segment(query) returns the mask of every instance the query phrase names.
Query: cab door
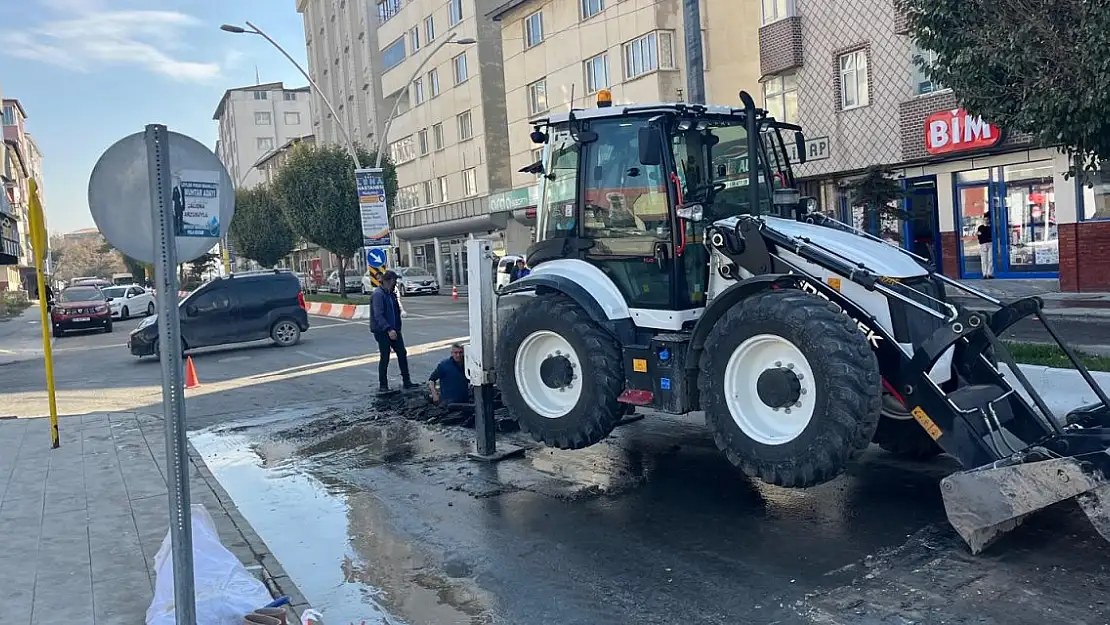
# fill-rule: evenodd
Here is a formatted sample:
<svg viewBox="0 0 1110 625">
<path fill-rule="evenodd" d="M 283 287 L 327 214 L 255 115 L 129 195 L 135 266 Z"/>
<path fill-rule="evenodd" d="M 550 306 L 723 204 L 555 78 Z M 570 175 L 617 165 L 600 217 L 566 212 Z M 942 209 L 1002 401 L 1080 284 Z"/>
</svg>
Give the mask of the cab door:
<svg viewBox="0 0 1110 625">
<path fill-rule="evenodd" d="M 624 295 L 638 325 L 677 329 L 671 315 L 665 314 L 676 309 L 675 287 L 676 283 L 675 243 L 671 194 L 663 163 L 646 165 L 640 162 L 638 135 L 641 129 L 647 127 L 647 119 L 626 117 L 592 121 L 589 129 L 597 134 L 597 139 L 582 146 L 580 211 L 581 219 L 580 235 L 594 243 L 585 253 L 585 260 L 601 269 Z"/>
</svg>

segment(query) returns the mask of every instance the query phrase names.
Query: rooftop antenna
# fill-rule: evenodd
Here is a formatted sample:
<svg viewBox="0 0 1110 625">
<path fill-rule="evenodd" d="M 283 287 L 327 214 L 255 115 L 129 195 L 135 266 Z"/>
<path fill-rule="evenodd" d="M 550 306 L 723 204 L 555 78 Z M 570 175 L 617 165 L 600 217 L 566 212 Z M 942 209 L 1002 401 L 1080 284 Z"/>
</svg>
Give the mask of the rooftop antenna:
<svg viewBox="0 0 1110 625">
<path fill-rule="evenodd" d="M 256 85 L 261 85 L 259 71 L 257 64 L 255 65 L 256 81 Z"/>
</svg>

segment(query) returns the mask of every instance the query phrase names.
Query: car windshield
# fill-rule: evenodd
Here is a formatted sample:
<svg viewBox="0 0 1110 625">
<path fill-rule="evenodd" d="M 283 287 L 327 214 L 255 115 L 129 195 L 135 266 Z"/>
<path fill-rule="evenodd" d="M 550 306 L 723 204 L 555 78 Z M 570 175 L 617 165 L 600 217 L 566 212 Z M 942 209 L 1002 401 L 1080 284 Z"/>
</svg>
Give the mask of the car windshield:
<svg viewBox="0 0 1110 625">
<path fill-rule="evenodd" d="M 102 289 L 103 294 L 107 297 L 116 298 L 120 298 L 124 297 L 126 291 L 126 287 L 115 287 L 109 288 Z"/>
<path fill-rule="evenodd" d="M 403 271 L 403 275 L 407 277 L 427 277 L 432 275 L 425 269 L 421 268 L 408 268 Z"/>
<path fill-rule="evenodd" d="M 104 299 L 104 295 L 99 289 L 93 288 L 73 288 L 64 290 L 60 293 L 60 301 L 65 302 L 99 301 Z"/>
</svg>

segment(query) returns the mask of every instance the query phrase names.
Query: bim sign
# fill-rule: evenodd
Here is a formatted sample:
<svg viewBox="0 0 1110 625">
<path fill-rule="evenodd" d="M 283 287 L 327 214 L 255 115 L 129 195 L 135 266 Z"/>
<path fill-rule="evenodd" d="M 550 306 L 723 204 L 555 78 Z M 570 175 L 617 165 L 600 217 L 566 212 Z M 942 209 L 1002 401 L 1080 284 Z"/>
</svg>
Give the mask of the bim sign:
<svg viewBox="0 0 1110 625">
<path fill-rule="evenodd" d="M 925 138 L 926 151 L 930 154 L 937 155 L 987 148 L 997 145 L 1001 140 L 1002 134 L 999 128 L 984 121 L 978 116 L 972 116 L 962 109 L 936 112 L 926 119 Z"/>
</svg>

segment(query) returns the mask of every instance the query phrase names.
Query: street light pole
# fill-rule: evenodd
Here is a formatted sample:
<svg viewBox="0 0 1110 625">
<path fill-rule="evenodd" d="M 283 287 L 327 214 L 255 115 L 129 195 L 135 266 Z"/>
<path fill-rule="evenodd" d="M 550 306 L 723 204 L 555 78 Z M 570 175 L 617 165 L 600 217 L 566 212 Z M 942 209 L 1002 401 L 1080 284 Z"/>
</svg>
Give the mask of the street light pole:
<svg viewBox="0 0 1110 625">
<path fill-rule="evenodd" d="M 476 39 L 468 38 L 456 39 L 457 33 L 453 32 L 429 52 L 408 79 L 395 99 L 391 113 L 387 119 L 380 139 L 378 143 L 375 168 L 380 170 L 384 151 L 387 144 L 389 130 L 397 114 L 401 97 L 407 93 L 412 84 L 419 76 L 428 63 L 442 47 L 450 43 L 454 43 L 458 45 L 470 45 L 476 43 Z"/>
<path fill-rule="evenodd" d="M 273 39 L 263 31 L 247 20 L 245 23 L 249 29 L 229 24 L 225 24 L 220 27 L 224 31 L 237 34 L 252 34 L 261 36 L 280 52 L 284 55 L 287 60 L 297 68 L 327 107 L 340 130 L 355 163 L 356 169 L 361 169 L 361 164 L 351 136 L 349 130 L 340 118 L 328 98 L 301 65 L 292 57 Z"/>
</svg>

